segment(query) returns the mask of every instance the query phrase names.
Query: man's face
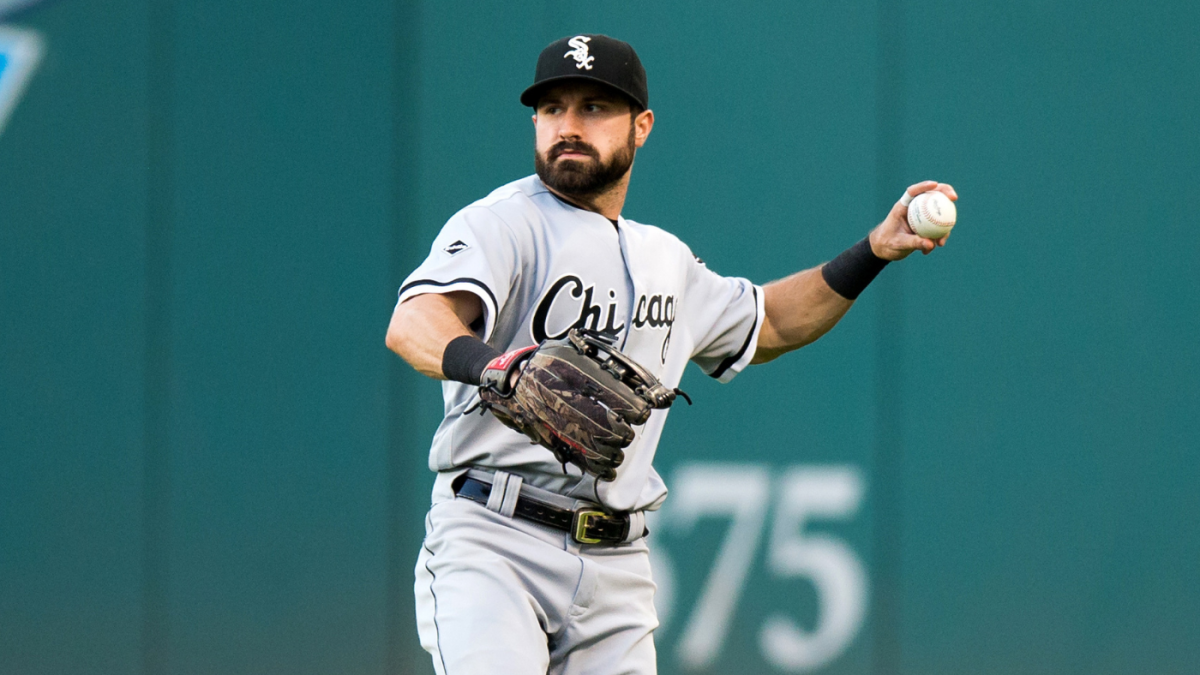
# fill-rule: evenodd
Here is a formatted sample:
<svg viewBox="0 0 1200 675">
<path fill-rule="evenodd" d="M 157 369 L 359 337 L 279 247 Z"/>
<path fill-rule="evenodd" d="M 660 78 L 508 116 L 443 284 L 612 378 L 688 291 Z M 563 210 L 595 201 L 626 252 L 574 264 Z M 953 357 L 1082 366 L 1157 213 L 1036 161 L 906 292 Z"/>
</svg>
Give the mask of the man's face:
<svg viewBox="0 0 1200 675">
<path fill-rule="evenodd" d="M 562 194 L 586 197 L 601 194 L 626 176 L 632 165 L 636 148 L 641 146 L 649 129 L 649 124 L 638 124 L 648 111 L 634 117 L 629 101 L 625 97 L 605 87 L 585 82 L 571 82 L 548 89 L 539 100 L 534 117 L 536 132 L 535 165 L 537 173 L 544 183 Z M 645 133 L 640 133 L 639 126 L 644 126 Z"/>
</svg>

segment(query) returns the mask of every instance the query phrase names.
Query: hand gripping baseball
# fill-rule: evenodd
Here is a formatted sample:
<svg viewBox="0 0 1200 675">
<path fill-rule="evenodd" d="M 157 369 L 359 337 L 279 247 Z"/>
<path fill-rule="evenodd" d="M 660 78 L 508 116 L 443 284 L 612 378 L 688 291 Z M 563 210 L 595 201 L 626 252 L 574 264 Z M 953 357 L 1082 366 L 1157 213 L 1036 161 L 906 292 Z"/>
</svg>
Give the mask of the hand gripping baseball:
<svg viewBox="0 0 1200 675">
<path fill-rule="evenodd" d="M 504 424 L 526 435 L 534 442 L 550 449 L 561 464 L 571 463 L 600 480 L 613 480 L 624 458 L 624 450 L 636 437 L 632 426 L 644 424 L 654 409 L 668 408 L 682 391 L 666 388 L 650 373 L 616 349 L 601 333 L 573 328 L 565 339 L 547 340 L 541 344 L 505 354 L 489 363 L 483 374 L 479 391 L 481 408 L 489 410 Z"/>
<path fill-rule="evenodd" d="M 908 209 L 911 199 L 922 193 L 935 190 L 943 193 L 953 202 L 959 198 L 952 185 L 930 181 L 923 181 L 908 188 L 900 200 L 895 203 L 888 215 L 870 234 L 869 239 L 873 253 L 880 258 L 892 261 L 903 259 L 918 249 L 924 254 L 930 253 L 937 247 L 945 246 L 949 234 L 939 239 L 928 239 L 915 234 L 908 224 Z"/>
</svg>

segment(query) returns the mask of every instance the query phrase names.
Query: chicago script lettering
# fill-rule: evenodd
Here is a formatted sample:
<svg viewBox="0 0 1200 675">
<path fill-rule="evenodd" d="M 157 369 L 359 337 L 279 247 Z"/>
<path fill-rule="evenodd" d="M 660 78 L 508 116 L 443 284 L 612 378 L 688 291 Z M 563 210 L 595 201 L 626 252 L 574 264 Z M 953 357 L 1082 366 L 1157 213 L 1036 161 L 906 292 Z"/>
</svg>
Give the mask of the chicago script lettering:
<svg viewBox="0 0 1200 675">
<path fill-rule="evenodd" d="M 617 326 L 618 307 L 615 290 L 608 290 L 609 301 L 606 308 L 594 303 L 594 285 L 585 286 L 579 276 L 567 275 L 555 280 L 538 304 L 531 322 L 531 330 L 534 341 L 539 343 L 547 339 L 561 339 L 574 327 L 586 328 L 616 335 L 625 328 L 624 322 Z M 574 315 L 574 320 L 554 333 L 548 324 L 556 307 L 568 307 L 568 316 Z M 571 308 L 572 298 L 576 301 L 577 309 Z"/>
<path fill-rule="evenodd" d="M 638 299 L 632 319 L 632 325 L 635 330 L 640 330 L 644 328 L 655 329 L 660 329 L 665 327 L 667 332 L 662 345 L 660 356 L 664 364 L 675 319 L 677 300 L 671 295 L 656 294 L 651 296 L 643 295 Z"/>
</svg>

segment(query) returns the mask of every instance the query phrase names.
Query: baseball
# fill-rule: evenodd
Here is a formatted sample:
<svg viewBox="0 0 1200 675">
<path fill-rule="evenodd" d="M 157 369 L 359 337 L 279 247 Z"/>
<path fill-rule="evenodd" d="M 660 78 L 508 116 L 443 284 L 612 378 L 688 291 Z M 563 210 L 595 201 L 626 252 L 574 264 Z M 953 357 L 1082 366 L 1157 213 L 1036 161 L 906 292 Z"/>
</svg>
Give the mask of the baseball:
<svg viewBox="0 0 1200 675">
<path fill-rule="evenodd" d="M 950 232 L 956 221 L 956 208 L 954 204 L 944 193 L 937 191 L 929 191 L 918 195 L 914 197 L 908 207 L 907 219 L 910 227 L 917 235 L 929 239 L 937 240 L 945 236 Z"/>
</svg>

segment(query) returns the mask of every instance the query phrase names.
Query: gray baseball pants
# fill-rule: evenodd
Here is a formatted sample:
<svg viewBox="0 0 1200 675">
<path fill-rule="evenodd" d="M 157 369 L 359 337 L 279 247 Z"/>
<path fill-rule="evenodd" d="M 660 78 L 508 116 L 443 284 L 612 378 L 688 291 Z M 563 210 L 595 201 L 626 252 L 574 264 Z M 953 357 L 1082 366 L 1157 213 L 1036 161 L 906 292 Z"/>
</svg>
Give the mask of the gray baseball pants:
<svg viewBox="0 0 1200 675">
<path fill-rule="evenodd" d="M 579 545 L 566 533 L 490 510 L 484 506 L 462 498 L 437 502 L 426 518 L 426 537 L 416 565 L 416 611 L 421 645 L 431 654 L 437 675 L 653 675 L 657 672 L 653 632 L 658 625 L 647 545 L 643 539 L 620 545 Z"/>
</svg>

